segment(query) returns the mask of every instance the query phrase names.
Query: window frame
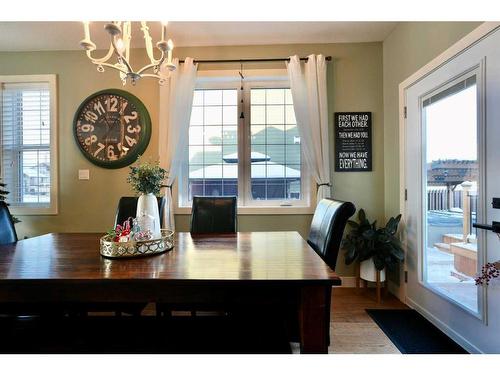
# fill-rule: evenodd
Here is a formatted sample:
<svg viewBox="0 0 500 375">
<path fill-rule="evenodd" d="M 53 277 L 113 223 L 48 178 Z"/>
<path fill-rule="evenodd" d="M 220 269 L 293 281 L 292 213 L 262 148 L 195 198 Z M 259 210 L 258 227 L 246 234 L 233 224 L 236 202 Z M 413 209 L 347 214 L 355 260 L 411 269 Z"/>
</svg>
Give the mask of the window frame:
<svg viewBox="0 0 500 375">
<path fill-rule="evenodd" d="M 243 161 L 238 163 L 238 214 L 312 214 L 314 210 L 315 197 L 312 193 L 313 181 L 305 166 L 304 152 L 301 147 L 301 199 L 285 201 L 281 200 L 254 200 L 251 195 L 251 164 L 250 160 L 251 144 L 250 93 L 252 88 L 290 88 L 286 70 L 274 70 L 265 71 L 260 70 L 244 72 L 243 91 L 243 109 L 245 116 L 243 130 L 238 122 L 238 155 Z M 237 89 L 238 115 L 242 109 L 241 104 L 242 94 L 240 77 L 237 71 L 211 71 L 205 75 L 200 72 L 197 80 L 196 89 Z M 188 150 L 186 150 L 182 160 L 178 178 L 173 188 L 173 193 L 175 204 L 175 213 L 180 214 L 191 214 L 191 201 L 187 201 L 188 193 L 188 182 L 187 182 L 189 158 Z"/>
<path fill-rule="evenodd" d="M 0 75 L 0 85 L 11 83 L 23 83 L 27 84 L 34 83 L 48 83 L 50 99 L 49 103 L 50 117 L 50 136 L 49 141 L 50 163 L 50 204 L 30 203 L 19 203 L 9 202 L 9 208 L 12 214 L 17 216 L 46 215 L 58 215 L 58 120 L 58 109 L 57 105 L 58 101 L 57 94 L 57 75 L 53 74 L 46 74 L 44 75 Z M 3 146 L 3 142 L 0 131 L 0 151 Z M 0 152 L 0 166 L 2 165 L 2 152 Z M 3 170 L 0 168 L 0 177 L 3 177 Z M 0 97 L 2 94 L 2 90 L 0 90 Z M 2 110 L 0 101 L 0 112 Z"/>
</svg>

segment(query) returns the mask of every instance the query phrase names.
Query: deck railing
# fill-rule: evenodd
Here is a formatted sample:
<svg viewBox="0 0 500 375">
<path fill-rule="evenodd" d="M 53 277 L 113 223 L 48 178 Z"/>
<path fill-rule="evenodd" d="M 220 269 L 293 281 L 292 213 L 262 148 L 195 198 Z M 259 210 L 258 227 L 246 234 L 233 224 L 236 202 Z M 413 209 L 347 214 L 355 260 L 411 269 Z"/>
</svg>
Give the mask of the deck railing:
<svg viewBox="0 0 500 375">
<path fill-rule="evenodd" d="M 452 191 L 441 188 L 431 189 L 427 190 L 427 208 L 429 211 L 433 210 L 440 211 L 447 211 L 456 208 L 461 209 L 463 213 L 463 228 L 462 232 L 465 243 L 471 234 L 474 238 L 477 234 L 477 229 L 472 226 L 476 222 L 478 201 L 477 191 L 471 189 L 473 184 L 467 181 L 461 184 L 462 189 L 458 191 Z"/>
</svg>

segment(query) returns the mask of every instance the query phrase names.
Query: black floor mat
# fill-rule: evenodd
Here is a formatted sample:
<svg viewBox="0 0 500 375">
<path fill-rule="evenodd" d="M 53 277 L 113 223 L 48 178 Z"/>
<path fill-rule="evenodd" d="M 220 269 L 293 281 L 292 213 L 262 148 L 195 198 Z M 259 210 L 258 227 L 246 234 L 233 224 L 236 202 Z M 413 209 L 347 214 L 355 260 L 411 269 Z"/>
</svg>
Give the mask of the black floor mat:
<svg viewBox="0 0 500 375">
<path fill-rule="evenodd" d="M 420 314 L 414 310 L 392 309 L 367 309 L 366 311 L 400 351 L 405 354 L 468 354 L 465 350 L 446 335 Z"/>
</svg>

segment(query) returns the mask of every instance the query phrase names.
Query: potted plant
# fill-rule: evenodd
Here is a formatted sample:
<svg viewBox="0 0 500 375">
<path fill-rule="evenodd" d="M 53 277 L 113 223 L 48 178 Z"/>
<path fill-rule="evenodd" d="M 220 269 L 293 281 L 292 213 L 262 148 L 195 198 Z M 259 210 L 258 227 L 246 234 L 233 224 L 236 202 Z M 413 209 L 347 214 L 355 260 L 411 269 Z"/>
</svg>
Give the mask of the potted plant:
<svg viewBox="0 0 500 375">
<path fill-rule="evenodd" d="M 150 229 L 153 234 L 153 238 L 157 238 L 161 237 L 160 226 L 160 221 L 157 198 L 155 197 L 160 195 L 160 191 L 164 181 L 167 177 L 167 171 L 159 166 L 158 162 L 154 163 L 146 162 L 130 167 L 131 170 L 127 179 L 135 193 L 139 194 L 136 216 L 137 220 L 143 220 L 146 226 Z"/>
<path fill-rule="evenodd" d="M 364 210 L 360 209 L 358 213 L 358 222 L 349 220 L 347 224 L 351 227 L 351 231 L 347 234 L 342 243 L 342 247 L 345 251 L 345 262 L 347 265 L 352 264 L 357 259 L 360 263 L 360 278 L 369 281 L 377 281 L 377 271 L 380 271 L 380 282 L 385 281 L 385 269 L 395 269 L 404 259 L 404 251 L 401 243 L 396 235 L 401 216 L 391 217 L 384 227 L 376 228 L 376 221 L 370 222 L 367 218 Z"/>
</svg>

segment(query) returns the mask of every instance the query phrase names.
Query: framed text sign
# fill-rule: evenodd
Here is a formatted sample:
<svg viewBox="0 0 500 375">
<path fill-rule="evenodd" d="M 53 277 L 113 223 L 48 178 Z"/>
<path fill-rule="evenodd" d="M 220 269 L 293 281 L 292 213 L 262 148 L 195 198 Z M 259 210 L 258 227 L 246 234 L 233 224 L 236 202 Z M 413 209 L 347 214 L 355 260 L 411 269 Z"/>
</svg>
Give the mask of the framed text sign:
<svg viewBox="0 0 500 375">
<path fill-rule="evenodd" d="M 371 129 L 372 123 L 372 117 L 371 112 L 336 112 L 334 115 L 335 137 L 335 171 L 340 172 L 372 171 L 372 133 Z"/>
</svg>

